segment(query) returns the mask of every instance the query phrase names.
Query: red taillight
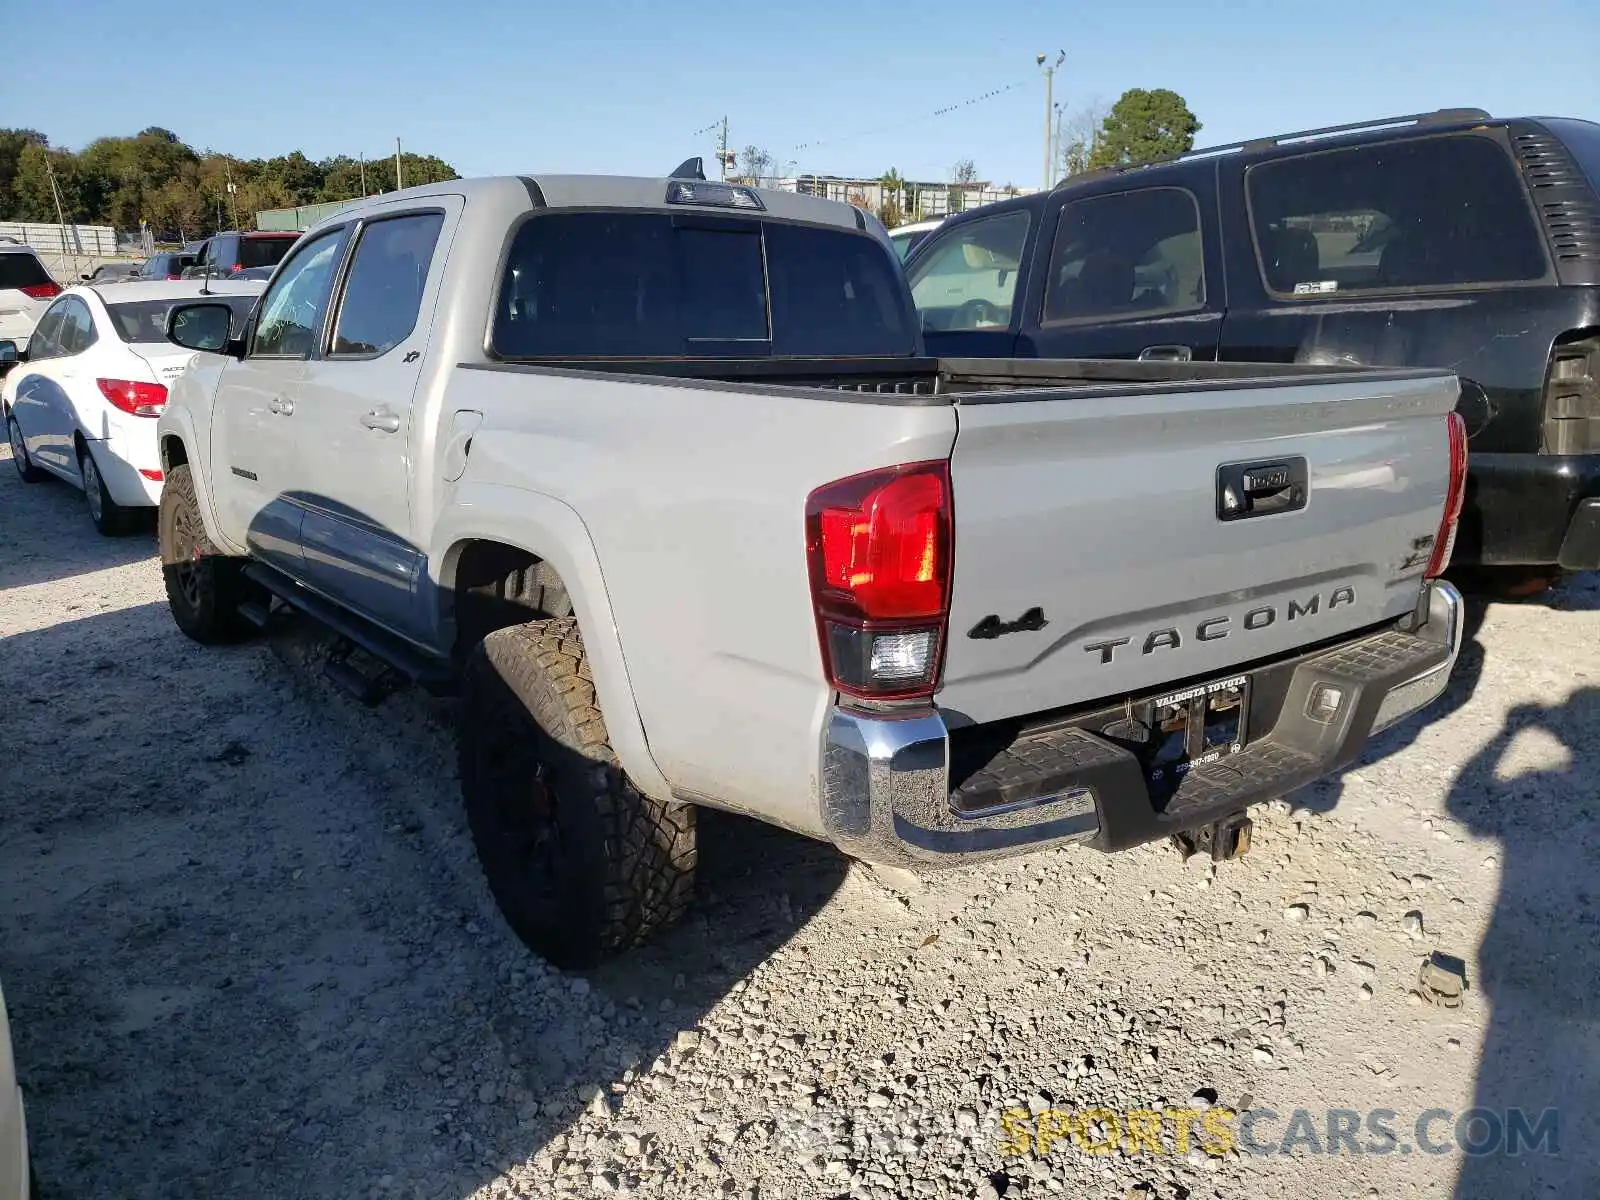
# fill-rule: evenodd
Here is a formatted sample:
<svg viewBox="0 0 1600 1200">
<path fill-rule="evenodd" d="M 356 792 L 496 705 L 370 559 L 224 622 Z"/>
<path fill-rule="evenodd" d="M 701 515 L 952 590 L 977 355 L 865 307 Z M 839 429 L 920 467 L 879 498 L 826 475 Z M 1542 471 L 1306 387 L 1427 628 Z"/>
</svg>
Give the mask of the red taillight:
<svg viewBox="0 0 1600 1200">
<path fill-rule="evenodd" d="M 1448 415 L 1448 448 L 1450 463 L 1450 473 L 1444 512 L 1435 540 L 1433 551 L 1425 576 L 1432 579 L 1439 576 L 1448 568 L 1456 537 L 1464 498 L 1467 470 L 1467 454 L 1465 424 L 1460 414 L 1453 412 Z"/>
<path fill-rule="evenodd" d="M 159 416 L 167 401 L 167 388 L 163 385 L 139 381 L 101 378 L 96 381 L 100 391 L 113 406 L 122 411 L 136 416 L 149 417 Z"/>
<path fill-rule="evenodd" d="M 953 513 L 948 463 L 942 460 L 882 469 L 835 482 L 811 492 L 806 511 L 808 565 L 825 671 L 830 683 L 841 692 L 864 698 L 893 699 L 931 696 L 937 684 L 949 607 L 953 536 Z"/>
<path fill-rule="evenodd" d="M 148 469 L 140 468 L 139 473 L 148 480 L 159 482 L 163 481 L 164 473 L 161 469 Z"/>
<path fill-rule="evenodd" d="M 60 286 L 53 282 L 25 286 L 19 289 L 26 295 L 33 299 L 39 300 L 50 299 L 60 294 L 62 290 Z"/>
<path fill-rule="evenodd" d="M 169 281 L 178 281 L 182 279 L 181 274 L 168 274 L 165 278 Z"/>
</svg>

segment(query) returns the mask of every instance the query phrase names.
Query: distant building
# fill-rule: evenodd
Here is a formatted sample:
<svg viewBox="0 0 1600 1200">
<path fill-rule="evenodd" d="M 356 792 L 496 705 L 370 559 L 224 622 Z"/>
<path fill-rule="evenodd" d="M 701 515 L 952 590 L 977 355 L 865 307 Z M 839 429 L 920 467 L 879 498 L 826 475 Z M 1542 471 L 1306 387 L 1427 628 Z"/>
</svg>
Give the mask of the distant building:
<svg viewBox="0 0 1600 1200">
<path fill-rule="evenodd" d="M 812 195 L 861 206 L 877 214 L 891 203 L 898 205 L 904 221 L 939 218 L 986 204 L 1027 194 L 1036 189 L 997 186 L 984 180 L 967 183 L 915 181 L 907 180 L 895 187 L 888 186 L 879 178 L 856 178 L 825 175 L 802 175 L 798 177 L 760 180 L 761 185 L 773 189 Z"/>
</svg>

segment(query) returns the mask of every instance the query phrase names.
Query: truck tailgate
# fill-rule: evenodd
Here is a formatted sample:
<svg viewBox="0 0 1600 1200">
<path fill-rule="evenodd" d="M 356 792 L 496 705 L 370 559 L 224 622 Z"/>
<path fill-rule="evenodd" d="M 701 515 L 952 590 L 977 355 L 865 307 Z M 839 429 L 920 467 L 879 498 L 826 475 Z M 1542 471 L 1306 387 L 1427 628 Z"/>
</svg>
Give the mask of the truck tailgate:
<svg viewBox="0 0 1600 1200">
<path fill-rule="evenodd" d="M 1457 403 L 1458 381 L 1448 373 L 1409 372 L 1311 380 L 1183 384 L 962 396 L 951 467 L 955 517 L 954 572 L 947 657 L 938 702 L 948 717 L 984 722 L 1151 690 L 1173 682 L 1231 674 L 1240 666 L 1398 617 L 1414 607 L 1450 482 L 1446 415 Z M 1292 493 L 1303 478 L 1303 505 Z"/>
</svg>

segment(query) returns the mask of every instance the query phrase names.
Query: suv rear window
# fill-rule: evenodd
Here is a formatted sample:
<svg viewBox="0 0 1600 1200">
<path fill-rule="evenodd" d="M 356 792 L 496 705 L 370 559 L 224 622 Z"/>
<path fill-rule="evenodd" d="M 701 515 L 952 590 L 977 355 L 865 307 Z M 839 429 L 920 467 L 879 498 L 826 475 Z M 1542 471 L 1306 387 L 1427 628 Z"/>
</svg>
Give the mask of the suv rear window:
<svg viewBox="0 0 1600 1200">
<path fill-rule="evenodd" d="M 298 237 L 287 236 L 285 237 L 244 237 L 239 240 L 238 265 L 243 268 L 267 266 L 276 266 L 286 255 Z"/>
<path fill-rule="evenodd" d="M 492 342 L 500 357 L 624 357 L 905 356 L 915 348 L 915 326 L 890 252 L 872 236 L 841 230 L 686 213 L 554 213 L 528 219 L 513 241 L 499 293 Z"/>
<path fill-rule="evenodd" d="M 1506 283 L 1542 279 L 1548 270 L 1541 239 L 1518 176 L 1506 152 L 1490 138 L 1474 135 L 1450 135 L 1320 152 L 1258 164 L 1247 172 L 1250 215 L 1263 278 L 1270 291 L 1300 299 L 1353 292 Z"/>
<path fill-rule="evenodd" d="M 47 284 L 53 282 L 36 257 L 30 253 L 0 253 L 0 288 L 16 289 Z"/>
</svg>

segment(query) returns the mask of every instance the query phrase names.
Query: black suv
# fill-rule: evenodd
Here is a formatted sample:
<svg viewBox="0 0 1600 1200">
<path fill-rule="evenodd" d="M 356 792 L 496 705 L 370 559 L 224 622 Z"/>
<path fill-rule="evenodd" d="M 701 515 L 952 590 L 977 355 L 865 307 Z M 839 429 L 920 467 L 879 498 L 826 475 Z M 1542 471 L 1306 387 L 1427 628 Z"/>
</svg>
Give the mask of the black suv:
<svg viewBox="0 0 1600 1200">
<path fill-rule="evenodd" d="M 242 270 L 257 267 L 275 267 L 284 257 L 300 236 L 298 232 L 248 232 L 227 231 L 217 233 L 200 244 L 195 251 L 195 261 L 186 272 L 186 276 L 230 276 Z"/>
<path fill-rule="evenodd" d="M 915 249 L 906 267 L 930 356 L 1202 359 L 1451 368 L 1461 377 L 1471 470 L 1455 563 L 1600 569 L 1600 125 L 1570 118 L 1495 119 L 1478 110 L 1447 111 L 1270 138 L 1071 178 L 1054 189 L 957 215 Z"/>
</svg>

